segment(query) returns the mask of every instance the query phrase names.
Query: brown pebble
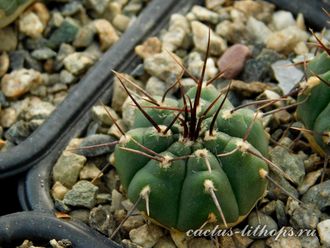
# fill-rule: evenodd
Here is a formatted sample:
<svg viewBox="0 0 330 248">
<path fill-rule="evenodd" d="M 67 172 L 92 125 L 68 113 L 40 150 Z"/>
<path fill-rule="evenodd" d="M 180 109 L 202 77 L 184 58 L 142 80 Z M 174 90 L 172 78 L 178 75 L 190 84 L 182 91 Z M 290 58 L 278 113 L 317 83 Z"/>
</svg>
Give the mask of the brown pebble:
<svg viewBox="0 0 330 248">
<path fill-rule="evenodd" d="M 150 37 L 141 45 L 139 45 L 135 47 L 135 51 L 137 55 L 144 59 L 153 55 L 161 52 L 162 45 L 160 41 L 157 37 Z"/>
<path fill-rule="evenodd" d="M 223 78 L 228 79 L 232 79 L 236 77 L 242 70 L 244 67 L 246 60 L 251 56 L 251 52 L 249 48 L 247 46 L 240 44 L 235 44 L 226 50 L 222 56 L 220 58 L 217 63 L 218 67 L 221 71 L 224 71 Z"/>
</svg>

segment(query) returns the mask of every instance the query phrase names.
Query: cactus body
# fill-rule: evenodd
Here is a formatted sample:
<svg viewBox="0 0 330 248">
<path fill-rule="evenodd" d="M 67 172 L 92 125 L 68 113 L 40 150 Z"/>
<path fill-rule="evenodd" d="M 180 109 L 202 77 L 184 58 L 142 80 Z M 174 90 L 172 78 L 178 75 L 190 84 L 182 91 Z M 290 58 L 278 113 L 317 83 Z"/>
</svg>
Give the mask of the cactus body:
<svg viewBox="0 0 330 248">
<path fill-rule="evenodd" d="M 327 82 L 330 82 L 330 56 L 325 52 L 318 54 L 312 61 L 310 61 L 307 67 L 307 76 L 309 77 L 303 90 L 299 96 L 297 101 L 302 103 L 297 108 L 297 116 L 302 121 L 306 128 L 313 131 L 313 134 L 306 133 L 307 138 L 308 138 L 315 150 L 322 154 L 329 152 L 330 148 L 330 87 Z"/>
<path fill-rule="evenodd" d="M 32 3 L 36 1 L 34 0 L 0 0 L 0 29 L 6 26 L 15 20 L 21 12 L 23 12 L 25 8 L 29 6 Z"/>
<path fill-rule="evenodd" d="M 199 106 L 196 115 L 199 119 L 212 102 L 216 102 L 207 114 L 199 132 L 194 136 L 184 130 L 183 124 L 178 119 L 165 134 L 164 130 L 168 127 L 178 113 L 167 109 L 160 109 L 146 108 L 145 112 L 158 124 L 160 131 L 151 125 L 143 113 L 137 109 L 134 125 L 130 131 L 123 135 L 115 150 L 115 166 L 123 186 L 132 202 L 136 202 L 142 197 L 145 201 L 139 202 L 138 208 L 146 213 L 158 223 L 168 228 L 183 231 L 199 228 L 206 222 L 213 222 L 222 226 L 232 226 L 240 222 L 248 214 L 265 192 L 267 180 L 259 175 L 261 169 L 268 171 L 267 165 L 263 160 L 245 151 L 249 149 L 260 155 L 267 156 L 268 144 L 268 139 L 260 121 L 252 122 L 254 118 L 254 112 L 246 109 L 241 109 L 230 114 L 230 111 L 233 107 L 229 101 L 220 96 L 219 101 L 215 101 L 219 93 L 213 85 L 204 85 L 201 89 L 199 97 L 197 85 L 186 93 L 186 98 L 190 98 L 193 106 L 198 95 Z M 183 99 L 178 100 L 166 98 L 162 105 L 183 109 Z M 146 152 L 141 145 L 153 151 L 155 159 L 132 152 L 132 150 Z M 190 112 L 182 113 L 189 126 L 194 116 L 192 107 Z M 247 141 L 242 140 L 251 123 L 253 124 Z M 214 132 L 209 132 L 214 117 L 216 121 Z M 223 106 L 217 115 L 216 112 L 222 102 Z M 152 103 L 143 102 L 143 107 Z M 228 152 L 226 156 L 217 156 Z"/>
</svg>

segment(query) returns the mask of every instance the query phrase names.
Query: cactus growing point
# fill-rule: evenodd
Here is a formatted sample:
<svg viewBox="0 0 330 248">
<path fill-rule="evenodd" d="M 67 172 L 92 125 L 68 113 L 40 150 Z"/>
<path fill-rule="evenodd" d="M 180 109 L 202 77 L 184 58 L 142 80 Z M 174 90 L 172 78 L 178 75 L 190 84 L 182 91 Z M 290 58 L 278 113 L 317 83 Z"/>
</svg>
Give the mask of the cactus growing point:
<svg viewBox="0 0 330 248">
<path fill-rule="evenodd" d="M 268 144 L 268 138 L 257 113 L 245 108 L 235 109 L 227 98 L 230 88 L 230 84 L 226 90 L 219 92 L 211 83 L 222 74 L 204 83 L 205 63 L 200 78 L 195 80 L 196 86 L 185 92 L 180 83 L 180 77 L 175 84 L 181 91 L 181 99 L 168 98 L 165 93 L 163 98 L 150 96 L 145 93 L 146 98 L 138 101 L 131 95 L 124 82 L 125 78 L 121 74 L 115 73 L 124 88 L 136 106 L 135 119 L 133 126 L 127 133 L 123 134 L 115 149 L 114 158 L 114 164 L 123 186 L 132 202 L 136 202 L 138 208 L 146 213 L 152 220 L 169 229 L 183 231 L 199 228 L 207 223 L 218 224 L 222 227 L 234 226 L 245 218 L 254 207 L 256 203 L 264 194 L 266 189 L 268 168 L 267 162 Z"/>
</svg>

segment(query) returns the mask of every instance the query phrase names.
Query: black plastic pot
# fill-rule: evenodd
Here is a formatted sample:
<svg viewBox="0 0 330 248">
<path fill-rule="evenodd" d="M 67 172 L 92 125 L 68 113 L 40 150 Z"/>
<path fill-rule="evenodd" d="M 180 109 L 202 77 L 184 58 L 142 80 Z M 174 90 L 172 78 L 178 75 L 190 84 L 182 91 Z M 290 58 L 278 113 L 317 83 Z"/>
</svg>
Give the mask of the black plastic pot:
<svg viewBox="0 0 330 248">
<path fill-rule="evenodd" d="M 119 41 L 111 48 L 104 55 L 84 77 L 75 88 L 57 108 L 45 122 L 33 134 L 20 144 L 5 152 L 0 152 L 0 179 L 15 175 L 26 170 L 50 154 L 60 142 L 64 143 L 77 131 L 71 131 L 78 120 L 82 123 L 82 128 L 88 121 L 88 109 L 95 104 L 96 100 L 109 98 L 111 86 L 113 79 L 113 74 L 111 70 L 124 71 L 132 70 L 138 61 L 134 52 L 135 45 L 142 42 L 145 38 L 155 32 L 167 22 L 169 14 L 179 9 L 180 4 L 182 4 L 186 1 L 170 0 L 152 0 L 129 29 L 124 33 Z"/>
<path fill-rule="evenodd" d="M 47 242 L 53 239 L 59 240 L 64 239 L 70 240 L 74 248 L 88 248 L 92 247 L 103 248 L 120 247 L 115 243 L 108 239 L 103 235 L 89 228 L 83 224 L 78 222 L 61 220 L 49 214 L 34 211 L 32 212 L 21 212 L 7 215 L 0 217 L 0 247 L 4 248 L 6 247 L 11 248 L 21 244 L 26 239 L 35 242 Z"/>
<path fill-rule="evenodd" d="M 37 210 L 51 213 L 55 211 L 53 201 L 50 194 L 51 180 L 51 171 L 54 164 L 70 138 L 80 134 L 88 122 L 88 114 L 80 114 L 85 117 L 78 123 L 77 118 L 70 126 L 70 130 L 67 132 L 72 132 L 63 140 L 59 140 L 58 144 L 55 145 L 53 150 L 48 153 L 47 157 L 45 157 L 34 167 L 28 172 L 25 180 L 20 182 L 18 192 L 21 205 L 24 210 Z M 155 33 L 162 28 L 167 21 L 170 14 L 177 12 L 187 10 L 194 4 L 201 2 L 200 0 L 193 0 L 187 1 L 181 0 L 177 0 L 172 2 L 172 8 L 168 8 L 168 15 L 164 16 L 164 19 L 160 18 L 160 22 L 158 24 L 157 29 L 150 33 Z M 107 91 L 106 93 L 97 95 L 90 99 L 94 104 L 99 96 L 99 99 L 108 99 L 103 102 L 108 102 L 111 92 L 112 91 Z M 322 15 L 318 5 L 310 4 L 311 12 L 318 11 L 319 15 Z M 309 22 L 315 28 L 321 29 L 325 24 L 325 23 Z M 301 3 L 308 4 L 309 0 L 291 0 L 290 3 Z M 276 4 L 279 3 L 278 8 L 282 8 L 282 1 L 269 0 Z M 295 15 L 301 11 L 296 9 L 284 8 L 292 11 Z M 89 104 L 88 107 L 84 107 L 81 111 L 87 111 L 92 104 Z M 129 61 L 135 66 L 136 58 Z M 307 12 L 306 14 L 307 20 L 310 20 Z"/>
</svg>

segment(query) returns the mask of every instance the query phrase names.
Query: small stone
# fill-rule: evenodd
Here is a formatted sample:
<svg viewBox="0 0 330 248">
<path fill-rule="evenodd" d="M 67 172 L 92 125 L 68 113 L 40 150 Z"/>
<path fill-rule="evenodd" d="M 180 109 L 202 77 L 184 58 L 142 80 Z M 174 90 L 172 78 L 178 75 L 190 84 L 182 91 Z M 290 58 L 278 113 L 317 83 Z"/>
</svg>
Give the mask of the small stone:
<svg viewBox="0 0 330 248">
<path fill-rule="evenodd" d="M 208 9 L 204 7 L 198 5 L 194 5 L 191 11 L 196 17 L 199 21 L 203 22 L 205 21 L 213 24 L 217 24 L 219 22 L 220 18 L 220 16 L 215 12 L 211 11 Z"/>
<path fill-rule="evenodd" d="M 330 219 L 328 219 L 321 222 L 317 225 L 317 228 L 321 243 L 325 247 L 329 247 L 330 245 Z"/>
<path fill-rule="evenodd" d="M 295 26 L 290 26 L 280 31 L 275 32 L 268 36 L 267 39 L 266 44 L 267 48 L 272 49 L 278 52 L 287 53 L 292 52 L 295 47 L 299 42 L 303 42 L 307 41 L 308 37 L 308 34 L 304 31 Z"/>
<path fill-rule="evenodd" d="M 266 91 L 270 86 L 264 83 L 260 82 L 256 82 L 246 83 L 242 81 L 238 80 L 232 80 L 231 89 L 236 93 L 242 96 L 247 98 L 254 97 Z"/>
<path fill-rule="evenodd" d="M 175 29 L 172 29 L 163 34 L 162 38 L 163 44 L 162 43 L 163 49 L 165 49 L 172 52 L 181 47 L 185 47 L 185 46 L 187 43 L 187 35 L 184 30 L 179 27 Z"/>
<path fill-rule="evenodd" d="M 79 175 L 80 172 L 84 165 L 87 159 L 83 156 L 79 155 L 66 151 L 65 150 L 57 161 L 53 168 L 53 177 L 54 181 L 58 181 L 62 183 L 66 187 L 70 188 L 77 182 Z"/>
<path fill-rule="evenodd" d="M 94 208 L 90 211 L 89 220 L 89 225 L 93 228 L 107 235 L 115 230 L 116 226 L 115 227 L 116 223 L 113 219 L 113 215 L 110 214 L 110 211 L 109 206 L 105 206 L 99 205 L 99 206 Z"/>
<path fill-rule="evenodd" d="M 45 26 L 39 18 L 34 12 L 25 12 L 27 13 L 23 13 L 19 19 L 19 31 L 26 35 L 33 38 L 40 38 L 45 28 Z"/>
<path fill-rule="evenodd" d="M 200 76 L 203 69 L 204 64 L 204 60 L 199 52 L 192 52 L 186 57 L 187 63 L 188 71 L 194 76 L 198 78 Z M 205 74 L 205 78 L 203 79 L 207 80 L 212 78 L 218 73 L 218 69 L 216 67 L 213 59 L 212 58 L 208 58 L 206 62 Z"/>
<path fill-rule="evenodd" d="M 76 52 L 72 54 L 71 54 L 64 59 L 63 62 L 66 69 L 70 72 L 75 75 L 79 75 L 86 71 L 92 64 L 93 66 L 94 61 L 87 53 L 81 52 Z"/>
<path fill-rule="evenodd" d="M 84 0 L 84 5 L 88 7 L 89 8 L 90 8 L 97 12 L 95 13 L 102 14 L 104 12 L 109 2 L 109 0 Z"/>
<path fill-rule="evenodd" d="M 276 216 L 278 227 L 280 228 L 287 225 L 288 221 L 286 216 L 285 207 L 284 203 L 280 200 L 277 200 L 276 203 Z"/>
<path fill-rule="evenodd" d="M 79 26 L 72 20 L 74 19 L 66 18 L 61 24 L 59 28 L 54 31 L 51 35 L 48 42 L 48 46 L 53 49 L 57 48 L 58 47 L 63 43 L 71 43 L 75 38 L 79 30 Z"/>
<path fill-rule="evenodd" d="M 239 43 L 246 43 L 251 38 L 249 34 L 245 25 L 241 22 L 235 21 L 237 22 L 232 22 L 228 20 L 224 20 L 217 25 L 215 30 L 216 34 L 217 34 L 222 37 L 230 43 L 234 44 Z"/>
<path fill-rule="evenodd" d="M 71 190 L 66 193 L 63 200 L 64 203 L 71 206 L 85 207 L 90 209 L 94 207 L 96 203 L 96 194 L 99 188 L 88 181 L 82 180 L 74 184 Z"/>
<path fill-rule="evenodd" d="M 65 58 L 71 54 L 75 53 L 75 48 L 72 46 L 68 44 L 64 43 L 60 45 L 57 56 L 56 61 L 57 59 L 57 61 L 62 63 Z"/>
<path fill-rule="evenodd" d="M 213 242 L 211 241 L 213 240 L 208 240 L 204 238 L 195 238 L 188 241 L 188 247 L 191 248 L 198 248 L 202 247 L 209 248 L 213 248 L 214 246 Z"/>
<path fill-rule="evenodd" d="M 302 194 L 306 193 L 308 189 L 314 185 L 318 179 L 322 174 L 323 173 L 323 169 L 319 169 L 319 170 L 308 173 L 305 177 L 303 182 L 298 186 L 298 190 L 300 194 Z"/>
<path fill-rule="evenodd" d="M 39 98 L 32 98 L 29 105 L 22 113 L 23 116 L 24 114 L 24 119 L 28 121 L 32 120 L 33 119 L 46 119 L 52 112 L 55 108 L 56 107 L 52 104 L 48 102 L 40 100 Z"/>
<path fill-rule="evenodd" d="M 164 93 L 166 89 L 166 85 L 163 81 L 156 77 L 150 77 L 147 82 L 146 85 L 145 90 L 149 93 L 154 96 L 163 96 Z"/>
<path fill-rule="evenodd" d="M 102 173 L 98 167 L 97 169 L 97 166 L 93 164 L 86 164 L 82 169 L 80 172 L 79 177 L 82 180 L 93 179 L 101 175 L 102 175 Z"/>
<path fill-rule="evenodd" d="M 127 128 L 123 120 L 121 119 L 120 119 L 116 121 L 117 125 L 112 125 L 108 131 L 107 134 L 117 138 L 120 139 L 123 134 L 122 132 L 124 132 L 124 134 L 127 130 Z M 119 130 L 117 126 L 121 127 L 120 128 Z"/>
<path fill-rule="evenodd" d="M 122 209 L 121 204 L 121 203 L 123 199 L 123 197 L 121 193 L 120 193 L 115 189 L 113 189 L 111 194 L 112 196 L 111 211 L 114 211 Z"/>
<path fill-rule="evenodd" d="M 159 239 L 159 241 L 155 244 L 154 248 L 176 248 L 175 243 L 168 237 L 163 237 Z"/>
<path fill-rule="evenodd" d="M 303 235 L 299 237 L 302 247 L 303 248 L 320 248 L 320 243 L 318 237 L 316 235 L 312 236 L 307 235 Z"/>
<path fill-rule="evenodd" d="M 41 48 L 43 49 L 34 50 L 31 55 L 32 55 L 32 57 L 38 60 L 45 60 L 50 59 L 56 56 L 58 54 L 52 50 L 48 48 Z"/>
<path fill-rule="evenodd" d="M 29 10 L 33 11 L 38 17 L 44 26 L 46 27 L 49 21 L 50 17 L 49 11 L 48 10 L 45 4 L 44 4 L 40 2 L 36 2 L 31 6 Z"/>
<path fill-rule="evenodd" d="M 2 52 L 1 54 L 0 52 L 0 77 L 1 77 L 5 74 L 6 74 L 7 71 L 9 67 L 10 62 L 8 54 L 6 52 Z"/>
<path fill-rule="evenodd" d="M 275 12 L 272 17 L 272 23 L 274 26 L 276 30 L 280 30 L 284 29 L 289 26 L 293 26 L 296 25 L 295 19 L 294 18 L 291 12 L 281 10 Z"/>
<path fill-rule="evenodd" d="M 134 243 L 129 240 L 125 239 L 121 240 L 121 242 L 122 246 L 123 244 L 123 248 L 143 248 L 143 247 Z"/>
<path fill-rule="evenodd" d="M 96 203 L 99 204 L 107 204 L 111 203 L 112 200 L 111 195 L 112 194 L 106 193 L 99 193 L 98 195 L 97 193 L 96 199 Z"/>
<path fill-rule="evenodd" d="M 271 237 L 266 240 L 266 244 L 271 248 L 280 248 L 284 247 L 297 248 L 302 248 L 300 240 L 299 241 L 298 237 L 292 236 L 285 236 L 281 235 L 276 239 L 277 236 L 276 235 Z M 281 229 L 283 230 L 287 230 L 289 233 L 290 229 L 292 233 L 293 231 L 291 227 L 286 228 L 288 229 Z"/>
<path fill-rule="evenodd" d="M 235 244 L 235 247 L 244 248 L 250 247 L 248 246 L 254 241 L 247 236 L 243 235 L 242 234 L 238 232 L 233 235 L 233 240 Z M 234 232 L 239 231 L 238 229 L 235 229 Z"/>
<path fill-rule="evenodd" d="M 95 28 L 99 38 L 101 49 L 103 51 L 104 51 L 112 46 L 119 38 L 114 27 L 113 27 L 111 23 L 104 19 L 99 19 L 92 22 Z"/>
<path fill-rule="evenodd" d="M 223 74 L 223 78 L 228 79 L 232 79 L 239 75 L 242 70 L 244 67 L 246 60 L 251 56 L 251 52 L 249 48 L 247 46 L 240 44 L 235 44 L 227 49 L 224 53 L 220 58 L 217 63 L 219 69 L 224 72 Z"/>
<path fill-rule="evenodd" d="M 279 85 L 283 91 L 284 95 L 290 92 L 298 82 L 300 82 L 304 75 L 304 73 L 300 70 L 293 66 L 291 61 L 287 60 L 279 60 L 277 61 L 271 65 L 271 67 L 274 73 L 274 75 L 276 79 L 279 83 Z"/>
<path fill-rule="evenodd" d="M 69 212 L 70 217 L 74 220 L 77 220 L 82 222 L 86 224 L 89 224 L 89 220 L 90 210 L 88 209 L 75 209 Z"/>
<path fill-rule="evenodd" d="M 155 54 L 149 57 L 144 60 L 144 67 L 147 72 L 151 75 L 157 77 L 162 80 L 166 82 L 175 82 L 176 79 L 181 72 L 181 68 L 180 67 L 167 52 L 163 52 L 161 53 Z M 177 59 L 180 61 L 179 57 Z"/>
<path fill-rule="evenodd" d="M 255 58 L 250 59 L 246 62 L 242 76 L 243 80 L 244 81 L 249 82 L 254 81 L 265 82 L 270 81 L 273 77 L 273 73 L 271 67 L 272 64 L 279 60 L 283 59 L 285 57 L 284 56 L 272 50 L 268 49 L 263 49 L 259 55 Z"/>
<path fill-rule="evenodd" d="M 181 29 L 187 34 L 191 32 L 190 24 L 186 17 L 187 16 L 181 15 L 183 14 L 179 14 L 175 13 L 177 14 L 172 14 L 170 18 L 169 30 L 180 28 Z"/>
<path fill-rule="evenodd" d="M 255 241 L 254 241 L 250 247 L 251 248 L 266 248 L 266 245 L 264 240 L 257 240 Z"/>
<path fill-rule="evenodd" d="M 149 225 L 146 224 L 136 229 L 134 229 L 129 232 L 129 236 L 132 241 L 137 244 L 140 245 L 145 248 L 149 248 L 153 247 L 164 234 L 161 228 L 153 224 L 149 224 Z"/>
<path fill-rule="evenodd" d="M 83 139 L 76 152 L 78 154 L 88 157 L 92 157 L 99 156 L 105 154 L 110 153 L 114 151 L 114 145 L 106 145 L 112 143 L 117 140 L 116 139 L 108 135 L 100 134 L 96 134 L 94 135 L 90 135 Z"/>
<path fill-rule="evenodd" d="M 3 128 L 8 128 L 12 126 L 17 120 L 17 113 L 15 109 L 10 107 L 11 108 L 6 108 L 0 111 L 1 112 L 0 117 L 0 126 L 5 127 Z"/>
<path fill-rule="evenodd" d="M 96 34 L 96 30 L 95 26 L 91 24 L 88 24 L 83 27 L 84 28 L 79 29 L 79 31 L 77 34 L 73 43 L 74 46 L 78 48 L 87 47 L 93 42 L 94 36 Z"/>
<path fill-rule="evenodd" d="M 127 29 L 131 22 L 131 18 L 125 15 L 119 14 L 117 15 L 116 15 L 112 21 L 113 26 L 117 29 L 123 32 Z"/>
<path fill-rule="evenodd" d="M 319 220 L 321 213 L 319 209 L 313 204 L 306 204 L 302 207 L 297 207 L 293 212 L 290 220 L 290 224 L 296 229 L 315 229 L 319 221 Z"/>
<path fill-rule="evenodd" d="M 63 199 L 65 195 L 69 190 L 69 189 L 62 184 L 60 183 L 62 182 L 56 181 L 52 187 L 51 191 L 52 197 L 58 200 L 63 200 Z"/>
<path fill-rule="evenodd" d="M 321 211 L 325 208 L 330 206 L 330 180 L 326 180 L 328 181 L 323 182 L 312 187 L 303 195 L 302 200 L 305 203 L 312 203 L 316 204 Z"/>
<path fill-rule="evenodd" d="M 32 69 L 29 70 L 25 69 L 21 69 L 12 72 L 9 74 L 4 75 L 1 81 L 1 89 L 5 96 L 15 98 L 23 95 L 29 91 L 34 87 L 42 83 L 42 78 L 40 73 L 39 72 Z"/>
<path fill-rule="evenodd" d="M 309 50 L 306 44 L 307 43 L 300 41 L 302 42 L 298 42 L 295 46 L 293 50 L 297 55 L 301 55 L 306 56 L 304 55 L 308 54 Z"/>
<path fill-rule="evenodd" d="M 272 33 L 270 29 L 262 22 L 257 20 L 253 17 L 251 17 L 253 16 L 249 17 L 246 28 L 251 37 L 253 37 L 257 42 L 266 43 L 269 38 L 267 37 L 271 36 Z"/>
<path fill-rule="evenodd" d="M 249 230 L 253 230 L 253 233 L 257 234 L 255 235 L 251 235 L 250 239 L 251 238 L 254 238 L 259 239 L 267 237 L 266 232 L 267 230 L 267 234 L 273 230 L 277 231 L 278 230 L 278 226 L 276 222 L 269 216 L 264 214 L 261 212 L 253 212 L 248 216 L 248 220 Z M 263 230 L 265 231 L 260 231 Z"/>
<path fill-rule="evenodd" d="M 109 107 L 107 106 L 100 105 L 98 106 L 93 106 L 91 110 L 91 114 L 93 119 L 94 120 L 100 124 L 102 125 L 111 126 L 113 123 L 112 117 L 114 120 L 118 120 L 119 118 L 119 117 L 115 111 Z"/>
<path fill-rule="evenodd" d="M 0 36 L 2 39 L 0 45 L 0 51 L 4 52 L 5 51 L 12 51 L 16 50 L 18 42 L 18 37 L 16 31 L 10 26 L 0 29 Z"/>
<path fill-rule="evenodd" d="M 66 70 L 61 70 L 60 75 L 60 82 L 61 82 L 65 84 L 73 84 L 77 79 L 73 74 Z"/>
<path fill-rule="evenodd" d="M 219 36 L 215 34 L 212 30 L 209 29 L 209 27 L 202 23 L 197 21 L 192 21 L 191 24 L 193 37 L 193 41 L 197 49 L 205 53 L 207 48 L 208 40 L 208 36 L 209 30 L 211 31 L 210 38 L 210 49 L 209 51 L 211 55 L 213 55 L 217 56 L 223 53 L 227 48 L 227 42 Z"/>
<path fill-rule="evenodd" d="M 211 10 L 220 8 L 223 4 L 227 2 L 226 0 L 206 0 L 205 3 L 205 4 L 208 9 L 212 9 Z"/>
<path fill-rule="evenodd" d="M 122 226 L 125 231 L 129 232 L 133 229 L 139 228 L 145 224 L 145 220 L 143 216 L 141 215 L 136 215 L 134 216 L 129 216 Z"/>
<path fill-rule="evenodd" d="M 15 144 L 19 144 L 25 140 L 32 132 L 29 123 L 26 122 L 21 120 L 16 122 L 7 130 L 5 134 L 5 138 L 9 141 Z"/>
<path fill-rule="evenodd" d="M 256 18 L 258 20 L 265 22 L 269 22 L 272 16 L 273 12 L 276 6 L 272 4 L 265 1 L 258 1 L 248 0 L 246 1 L 234 1 L 234 9 L 236 9 L 243 13 L 244 13 L 245 16 L 252 16 Z"/>
<path fill-rule="evenodd" d="M 151 56 L 161 52 L 162 47 L 162 43 L 160 41 L 157 37 L 151 37 L 144 41 L 142 45 L 139 45 L 135 47 L 135 53 L 142 58 L 145 59 Z"/>
</svg>

